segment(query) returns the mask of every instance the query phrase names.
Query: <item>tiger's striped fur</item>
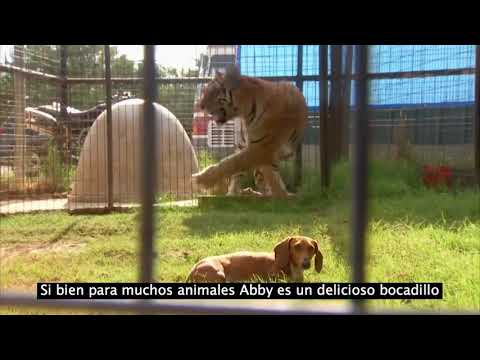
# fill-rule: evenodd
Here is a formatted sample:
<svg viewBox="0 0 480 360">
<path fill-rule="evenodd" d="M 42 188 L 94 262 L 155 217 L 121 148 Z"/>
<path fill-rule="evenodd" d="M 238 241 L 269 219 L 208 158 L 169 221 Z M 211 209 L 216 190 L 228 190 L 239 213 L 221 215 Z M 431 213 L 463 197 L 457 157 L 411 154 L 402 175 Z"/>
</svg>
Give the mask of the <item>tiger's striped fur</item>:
<svg viewBox="0 0 480 360">
<path fill-rule="evenodd" d="M 264 188 L 264 194 L 276 197 L 284 197 L 289 195 L 284 184 L 279 172 L 279 162 L 293 156 L 298 145 L 302 141 L 305 128 L 307 124 L 307 106 L 304 96 L 296 86 L 286 82 L 272 82 L 240 75 L 237 67 L 230 67 L 225 74 L 217 73 L 215 79 L 207 85 L 198 106 L 213 116 L 214 121 L 221 124 L 237 117 L 241 118 L 244 135 L 243 141 L 238 144 L 238 151 L 215 164 L 194 175 L 197 184 L 205 188 L 210 188 L 223 179 L 230 178 L 231 182 L 229 192 L 238 191 L 238 181 L 240 176 L 247 171 L 253 170 L 258 182 L 263 178 Z"/>
</svg>

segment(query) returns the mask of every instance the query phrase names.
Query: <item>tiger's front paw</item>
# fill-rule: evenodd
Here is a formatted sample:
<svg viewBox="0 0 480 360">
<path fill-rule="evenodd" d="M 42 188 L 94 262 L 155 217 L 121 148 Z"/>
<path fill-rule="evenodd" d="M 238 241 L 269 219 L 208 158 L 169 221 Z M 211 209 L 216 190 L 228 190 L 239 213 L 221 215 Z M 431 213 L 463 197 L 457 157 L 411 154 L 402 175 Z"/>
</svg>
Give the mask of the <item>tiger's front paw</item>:
<svg viewBox="0 0 480 360">
<path fill-rule="evenodd" d="M 247 195 L 261 197 L 263 196 L 263 193 L 254 190 L 250 187 L 243 189 L 241 191 L 242 196 L 243 195 Z"/>
<path fill-rule="evenodd" d="M 210 166 L 206 168 L 200 172 L 192 175 L 192 178 L 195 183 L 201 188 L 205 189 L 209 189 L 213 187 L 217 182 L 217 180 L 215 174 L 215 165 L 210 165 Z"/>
</svg>

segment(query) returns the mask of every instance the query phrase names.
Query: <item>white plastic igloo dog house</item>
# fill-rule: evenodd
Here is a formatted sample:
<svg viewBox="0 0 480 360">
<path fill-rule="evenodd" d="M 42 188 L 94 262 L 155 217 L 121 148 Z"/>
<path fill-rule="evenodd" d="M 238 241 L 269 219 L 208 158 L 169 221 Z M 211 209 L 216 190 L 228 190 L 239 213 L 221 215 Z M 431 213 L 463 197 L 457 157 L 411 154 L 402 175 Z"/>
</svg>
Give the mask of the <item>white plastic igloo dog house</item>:
<svg viewBox="0 0 480 360">
<path fill-rule="evenodd" d="M 141 169 L 143 149 L 142 131 L 143 121 L 143 99 L 130 99 L 118 103 L 112 106 L 113 180 L 113 203 L 137 203 L 141 201 Z M 171 112 L 161 105 L 155 103 L 155 127 L 157 134 L 157 162 L 156 190 L 157 194 L 170 194 L 177 199 L 189 199 L 196 191 L 191 175 L 198 171 L 198 163 L 195 152 L 188 136 L 180 122 Z M 70 206 L 79 203 L 105 203 L 107 199 L 107 126 L 106 110 L 98 117 L 89 131 L 82 148 L 69 199 Z"/>
</svg>

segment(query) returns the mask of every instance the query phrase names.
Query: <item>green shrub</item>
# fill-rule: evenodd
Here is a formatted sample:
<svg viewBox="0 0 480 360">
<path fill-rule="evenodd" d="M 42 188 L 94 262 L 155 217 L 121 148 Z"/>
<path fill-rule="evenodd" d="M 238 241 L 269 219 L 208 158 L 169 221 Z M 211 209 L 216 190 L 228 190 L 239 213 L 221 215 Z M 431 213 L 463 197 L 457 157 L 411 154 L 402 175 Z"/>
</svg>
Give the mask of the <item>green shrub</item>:
<svg viewBox="0 0 480 360">
<path fill-rule="evenodd" d="M 62 155 L 53 141 L 48 145 L 48 152 L 46 158 L 41 161 L 40 169 L 41 177 L 46 184 L 49 190 L 53 192 L 64 192 L 69 190 L 70 182 L 73 177 L 75 167 L 71 165 L 64 164 Z"/>
</svg>

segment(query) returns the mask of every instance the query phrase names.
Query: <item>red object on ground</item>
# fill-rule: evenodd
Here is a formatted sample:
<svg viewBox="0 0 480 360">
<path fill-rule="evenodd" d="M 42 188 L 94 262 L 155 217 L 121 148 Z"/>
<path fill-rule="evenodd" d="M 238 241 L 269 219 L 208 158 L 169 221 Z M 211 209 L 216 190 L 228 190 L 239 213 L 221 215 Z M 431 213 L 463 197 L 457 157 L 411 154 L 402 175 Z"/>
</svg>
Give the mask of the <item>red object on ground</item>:
<svg viewBox="0 0 480 360">
<path fill-rule="evenodd" d="M 445 185 L 449 187 L 451 187 L 452 183 L 452 178 L 453 174 L 451 169 L 449 167 L 445 166 L 440 166 L 438 169 L 439 178 L 439 182 L 441 185 Z"/>
<path fill-rule="evenodd" d="M 444 166 L 434 167 L 430 165 L 425 165 L 423 168 L 423 174 L 422 178 L 424 185 L 428 187 L 432 187 L 436 188 L 440 186 L 447 186 L 450 188 L 452 185 L 452 181 L 453 173 L 450 167 Z"/>
</svg>

